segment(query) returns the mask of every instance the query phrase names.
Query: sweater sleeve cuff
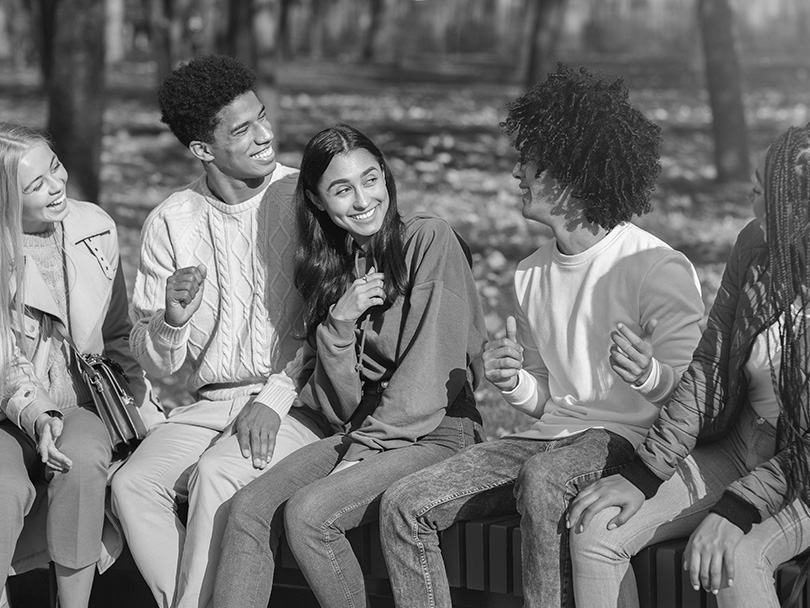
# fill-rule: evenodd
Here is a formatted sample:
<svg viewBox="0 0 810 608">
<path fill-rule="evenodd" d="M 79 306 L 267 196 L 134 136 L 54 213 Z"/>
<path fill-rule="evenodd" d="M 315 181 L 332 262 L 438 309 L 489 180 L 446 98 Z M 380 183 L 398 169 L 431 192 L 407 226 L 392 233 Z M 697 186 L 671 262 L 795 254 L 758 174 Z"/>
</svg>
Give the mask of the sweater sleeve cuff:
<svg viewBox="0 0 810 608">
<path fill-rule="evenodd" d="M 255 400 L 275 411 L 282 420 L 287 415 L 297 395 L 294 384 L 290 378 L 283 374 L 273 374 L 268 381 L 256 397 Z"/>
<path fill-rule="evenodd" d="M 337 346 L 347 346 L 353 343 L 355 338 L 356 321 L 339 320 L 333 317 L 331 308 L 326 318 L 322 323 L 322 329 L 330 335 L 337 339 L 332 340 Z"/>
<path fill-rule="evenodd" d="M 502 391 L 502 395 L 507 402 L 514 407 L 523 405 L 530 401 L 536 394 L 536 382 L 532 376 L 525 370 L 521 369 L 518 374 L 518 380 L 516 385 L 511 391 Z"/>
<path fill-rule="evenodd" d="M 656 494 L 663 481 L 657 476 L 644 464 L 642 460 L 637 457 L 627 465 L 620 473 L 624 477 L 644 494 L 645 499 L 650 499 Z"/>
<path fill-rule="evenodd" d="M 32 439 L 36 439 L 36 433 L 35 424 L 40 415 L 47 412 L 56 411 L 57 409 L 55 405 L 49 397 L 45 397 L 39 396 L 30 402 L 20 413 L 18 424 Z"/>
<path fill-rule="evenodd" d="M 187 341 L 190 331 L 190 320 L 181 326 L 177 327 L 168 324 L 165 320 L 165 312 L 159 309 L 154 315 L 149 325 L 151 333 L 162 343 L 174 346 L 179 346 L 183 344 Z"/>
<path fill-rule="evenodd" d="M 719 501 L 709 511 L 718 514 L 740 528 L 744 533 L 748 533 L 754 524 L 761 522 L 761 516 L 758 510 L 748 502 L 730 490 L 726 490 Z"/>
</svg>

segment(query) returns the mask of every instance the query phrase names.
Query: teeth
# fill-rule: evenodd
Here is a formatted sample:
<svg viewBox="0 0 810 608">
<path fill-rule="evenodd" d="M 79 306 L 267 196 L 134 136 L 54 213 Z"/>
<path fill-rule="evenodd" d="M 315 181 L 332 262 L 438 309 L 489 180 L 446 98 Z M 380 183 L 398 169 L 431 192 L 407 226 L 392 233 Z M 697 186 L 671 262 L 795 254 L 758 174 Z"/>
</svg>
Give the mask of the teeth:
<svg viewBox="0 0 810 608">
<path fill-rule="evenodd" d="M 67 195 L 63 194 L 60 198 L 53 202 L 47 205 L 47 207 L 57 207 L 61 205 L 65 200 Z"/>
<path fill-rule="evenodd" d="M 257 153 L 250 155 L 254 158 L 260 160 L 266 160 L 272 157 L 273 151 L 272 147 L 268 147 L 268 148 Z"/>
<path fill-rule="evenodd" d="M 351 216 L 356 220 L 363 220 L 367 219 L 372 216 L 374 212 L 376 208 L 376 207 L 364 213 L 357 215 Z"/>
</svg>

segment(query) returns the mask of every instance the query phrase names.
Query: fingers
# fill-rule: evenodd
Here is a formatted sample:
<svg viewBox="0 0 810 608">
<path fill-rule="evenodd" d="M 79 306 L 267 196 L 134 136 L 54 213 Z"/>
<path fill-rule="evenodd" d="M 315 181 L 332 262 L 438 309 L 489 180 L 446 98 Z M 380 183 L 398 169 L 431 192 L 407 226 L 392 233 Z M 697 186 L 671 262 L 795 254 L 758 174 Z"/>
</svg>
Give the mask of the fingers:
<svg viewBox="0 0 810 608">
<path fill-rule="evenodd" d="M 204 283 L 207 272 L 205 265 L 201 265 L 194 267 L 188 267 L 179 269 L 172 274 L 167 280 L 166 295 L 167 299 L 179 304 L 184 308 L 190 304 L 196 297 Z"/>
<path fill-rule="evenodd" d="M 48 468 L 61 473 L 66 473 L 72 468 L 72 462 L 69 458 L 59 451 L 55 443 L 52 431 L 53 426 L 58 427 L 58 432 L 61 433 L 62 427 L 61 420 L 54 418 L 43 427 L 37 447 L 41 460 Z M 55 421 L 60 424 L 54 425 Z"/>
<path fill-rule="evenodd" d="M 651 338 L 658 323 L 657 318 L 651 318 L 648 322 L 644 328 L 644 336 L 641 337 L 648 339 Z"/>
<path fill-rule="evenodd" d="M 513 342 L 517 343 L 517 328 L 516 321 L 515 317 L 510 315 L 506 320 L 506 335 L 507 339 Z"/>
<path fill-rule="evenodd" d="M 238 419 L 235 428 L 238 442 L 242 456 L 247 459 L 251 457 L 251 451 L 250 430 L 249 426 L 241 424 L 240 425 Z"/>
</svg>

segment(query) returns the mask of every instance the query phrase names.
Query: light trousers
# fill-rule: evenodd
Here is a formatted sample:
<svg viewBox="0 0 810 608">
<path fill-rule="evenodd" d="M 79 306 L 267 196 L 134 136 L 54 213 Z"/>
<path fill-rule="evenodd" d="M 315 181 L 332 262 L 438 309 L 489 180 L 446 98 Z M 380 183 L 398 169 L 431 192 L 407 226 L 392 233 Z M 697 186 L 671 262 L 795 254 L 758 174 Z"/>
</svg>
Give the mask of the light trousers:
<svg viewBox="0 0 810 608">
<path fill-rule="evenodd" d="M 224 526 L 228 517 L 228 501 L 238 490 L 299 448 L 320 439 L 322 434 L 314 423 L 292 411 L 283 419 L 277 435 L 272 460 L 264 470 L 255 469 L 250 458 L 243 458 L 236 436 L 226 425 L 236 410 L 231 402 L 201 402 L 187 408 L 154 427 L 129 460 L 115 475 L 112 482 L 113 510 L 119 518 L 135 562 L 161 608 L 203 608 L 210 604 Z M 188 501 L 188 517 L 185 527 L 178 516 L 178 504 Z M 226 424 L 216 425 L 217 416 Z"/>
<path fill-rule="evenodd" d="M 689 536 L 718 500 L 728 485 L 773 455 L 775 446 L 775 429 L 746 406 L 735 427 L 726 437 L 713 443 L 698 446 L 680 465 L 671 479 L 662 484 L 657 494 L 646 502 L 627 523 L 611 531 L 606 529 L 608 521 L 618 513 L 618 508 L 606 509 L 596 516 L 583 533 L 570 532 L 570 541 L 577 605 L 592 608 L 635 607 L 639 605 L 635 576 L 630 565 L 630 558 L 647 545 Z M 752 528 L 743 538 L 735 552 L 735 574 L 733 586 L 720 591 L 717 597 L 719 606 L 730 608 L 775 608 L 779 607 L 772 574 L 780 564 L 810 546 L 810 518 L 801 506 L 795 504 Z"/>
<path fill-rule="evenodd" d="M 93 411 L 79 407 L 72 407 L 62 411 L 64 424 L 62 434 L 56 441 L 57 448 L 72 460 L 74 466 L 66 473 L 52 473 L 45 470 L 36 451 L 36 445 L 26 433 L 7 420 L 0 422 L 0 588 L 4 585 L 26 515 L 30 511 L 36 497 L 35 479 L 47 480 L 47 502 L 46 533 L 48 552 L 53 561 L 68 568 L 79 569 L 93 564 L 100 559 L 107 471 L 111 458 L 110 443 L 103 423 Z"/>
</svg>

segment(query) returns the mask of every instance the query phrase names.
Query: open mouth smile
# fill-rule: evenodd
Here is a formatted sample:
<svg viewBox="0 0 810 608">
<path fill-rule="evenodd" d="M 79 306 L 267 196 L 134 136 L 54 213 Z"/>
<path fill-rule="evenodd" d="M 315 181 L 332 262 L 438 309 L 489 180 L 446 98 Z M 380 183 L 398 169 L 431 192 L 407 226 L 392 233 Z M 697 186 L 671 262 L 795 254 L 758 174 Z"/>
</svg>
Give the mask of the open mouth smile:
<svg viewBox="0 0 810 608">
<path fill-rule="evenodd" d="M 250 155 L 250 157 L 259 160 L 269 160 L 274 157 L 273 147 L 269 147 L 256 153 Z"/>
<path fill-rule="evenodd" d="M 377 205 L 369 210 L 360 214 L 350 215 L 353 220 L 357 220 L 362 221 L 368 219 L 374 215 L 377 209 Z"/>
<path fill-rule="evenodd" d="M 66 194 L 63 193 L 59 198 L 46 206 L 47 208 L 51 208 L 51 209 L 59 207 L 65 202 L 66 198 Z"/>
</svg>

